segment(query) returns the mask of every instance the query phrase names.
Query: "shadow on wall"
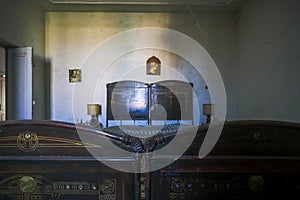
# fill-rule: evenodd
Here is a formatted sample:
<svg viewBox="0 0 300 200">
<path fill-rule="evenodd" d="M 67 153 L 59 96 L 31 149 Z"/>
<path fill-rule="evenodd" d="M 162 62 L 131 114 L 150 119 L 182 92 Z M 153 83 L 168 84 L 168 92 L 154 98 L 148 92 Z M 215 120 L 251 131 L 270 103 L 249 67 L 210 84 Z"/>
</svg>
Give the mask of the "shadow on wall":
<svg viewBox="0 0 300 200">
<path fill-rule="evenodd" d="M 44 76 L 45 84 L 45 118 L 47 119 L 51 119 L 51 78 L 51 60 L 47 58 L 45 60 L 45 72 Z"/>
</svg>

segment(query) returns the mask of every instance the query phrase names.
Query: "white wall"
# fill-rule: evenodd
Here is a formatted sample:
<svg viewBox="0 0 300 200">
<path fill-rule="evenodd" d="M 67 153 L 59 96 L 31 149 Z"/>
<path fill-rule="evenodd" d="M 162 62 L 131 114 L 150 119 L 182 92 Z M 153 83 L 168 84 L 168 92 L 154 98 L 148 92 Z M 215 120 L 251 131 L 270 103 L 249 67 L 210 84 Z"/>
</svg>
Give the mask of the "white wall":
<svg viewBox="0 0 300 200">
<path fill-rule="evenodd" d="M 164 27 L 179 31 L 197 40 L 211 56 L 221 73 L 225 86 L 227 97 L 227 120 L 256 119 L 269 119 L 300 122 L 300 107 L 296 105 L 300 95 L 298 75 L 300 60 L 298 54 L 300 46 L 300 15 L 298 11 L 300 7 L 298 0 L 249 0 L 240 10 L 237 14 L 213 12 L 209 13 L 195 13 L 200 27 L 196 27 L 192 18 L 189 13 L 164 14 L 158 13 L 48 13 L 46 29 L 47 51 L 52 68 L 52 118 L 56 120 L 74 121 L 72 103 L 74 84 L 68 84 L 68 69 L 82 66 L 88 56 L 97 46 L 114 35 L 133 28 L 148 27 Z M 138 63 L 147 59 L 149 52 L 144 50 L 130 53 L 113 61 L 110 67 L 115 68 L 114 74 L 110 74 L 104 79 L 108 82 L 115 81 L 121 73 L 127 78 L 134 78 L 149 82 L 144 72 L 124 73 L 128 68 L 123 64 Z M 90 117 L 85 114 L 85 106 L 88 100 L 81 96 L 78 101 L 84 121 Z M 90 62 L 90 69 L 101 69 L 102 60 Z M 105 91 L 97 91 L 97 94 L 102 94 L 97 103 L 105 104 Z M 168 58 L 173 59 L 172 55 L 161 52 L 155 52 L 164 59 Z M 83 82 L 90 78 L 84 76 L 88 73 L 83 70 Z M 172 78 L 176 76 L 170 77 L 162 76 L 158 78 Z M 98 81 L 91 80 L 91 85 Z M 81 85 L 76 83 L 76 87 Z"/>
<path fill-rule="evenodd" d="M 270 119 L 300 122 L 300 106 L 298 106 L 300 95 L 299 83 L 300 65 L 300 58 L 299 54 L 300 50 L 300 1 L 294 0 L 250 0 L 243 8 L 240 12 L 238 23 L 238 52 L 237 56 L 238 60 L 235 80 L 236 84 L 235 88 L 236 92 L 236 115 L 232 116 L 233 119 Z"/>
<path fill-rule="evenodd" d="M 145 82 L 154 82 L 159 80 L 172 79 L 183 79 L 179 76 L 187 69 L 193 69 L 184 59 L 170 53 L 156 49 L 144 49 L 127 52 L 109 61 L 110 65 L 106 67 L 107 59 L 112 56 L 105 53 L 118 48 L 115 44 L 103 50 L 101 44 L 117 34 L 134 28 L 151 27 L 160 27 L 167 28 L 181 32 L 197 40 L 208 52 L 216 63 L 222 75 L 229 76 L 224 78 L 224 80 L 231 80 L 232 72 L 235 49 L 234 30 L 235 24 L 231 13 L 204 13 L 196 15 L 199 20 L 201 30 L 195 26 L 194 21 L 189 13 L 182 14 L 150 13 L 101 13 L 95 12 L 91 13 L 53 12 L 48 12 L 46 18 L 46 55 L 51 63 L 52 85 L 52 119 L 57 120 L 74 122 L 77 118 L 84 121 L 90 118 L 86 113 L 86 104 L 91 103 L 98 103 L 105 105 L 105 83 L 123 79 L 139 80 Z M 157 55 L 167 67 L 163 67 L 161 76 L 151 77 L 146 77 L 144 65 L 147 59 L 153 55 Z M 210 100 L 205 89 L 205 84 L 200 81 L 199 75 L 193 73 L 193 70 L 189 70 L 189 78 L 196 82 L 197 90 L 206 102 L 200 102 L 205 103 Z M 71 68 L 82 68 L 82 83 L 68 83 L 68 70 Z M 137 35 L 128 39 L 134 44 L 136 37 L 141 37 Z M 87 88 L 91 91 L 89 96 L 82 92 Z M 94 89 L 99 82 L 99 76 L 101 76 L 101 87 Z M 196 56 L 201 56 L 201 52 L 194 52 Z M 95 51 L 100 52 L 97 54 L 90 53 Z M 143 36 L 144 41 L 149 37 Z M 232 83 L 227 82 L 229 87 Z M 105 118 L 101 118 L 103 123 Z M 203 115 L 201 120 L 204 120 Z"/>
<path fill-rule="evenodd" d="M 296 103 L 300 96 L 298 86 L 299 82 L 298 78 L 300 61 L 298 54 L 300 46 L 299 14 L 300 4 L 298 0 L 249 0 L 236 16 L 236 13 L 209 12 L 195 13 L 200 28 L 195 26 L 193 17 L 188 12 L 168 14 L 156 13 L 99 13 L 95 12 L 87 13 L 67 13 L 63 12 L 46 14 L 46 26 L 44 22 L 44 11 L 32 0 L 8 0 L 1 1 L 0 12 L 0 39 L 18 46 L 34 46 L 34 61 L 33 94 L 38 103 L 33 110 L 34 118 L 38 119 L 45 118 L 45 113 L 47 109 L 47 80 L 51 75 L 51 111 L 52 119 L 66 121 L 73 121 L 72 94 L 74 84 L 68 84 L 68 69 L 81 66 L 88 54 L 100 43 L 116 34 L 133 28 L 148 27 L 164 27 L 179 31 L 197 40 L 212 57 L 221 73 L 224 82 L 227 95 L 227 120 L 244 119 L 274 119 L 300 122 L 299 108 Z M 47 60 L 52 70 L 48 72 L 44 65 L 44 39 L 46 39 Z M 85 113 L 86 102 L 82 102 L 82 119 L 88 119 Z M 122 57 L 114 63 L 122 62 L 126 57 Z M 94 65 L 101 68 L 101 60 Z M 187 66 L 186 62 L 177 66 Z M 84 82 L 89 77 L 83 77 Z M 166 54 L 165 57 L 173 57 Z M 198 87 L 202 89 L 201 83 Z"/>
</svg>

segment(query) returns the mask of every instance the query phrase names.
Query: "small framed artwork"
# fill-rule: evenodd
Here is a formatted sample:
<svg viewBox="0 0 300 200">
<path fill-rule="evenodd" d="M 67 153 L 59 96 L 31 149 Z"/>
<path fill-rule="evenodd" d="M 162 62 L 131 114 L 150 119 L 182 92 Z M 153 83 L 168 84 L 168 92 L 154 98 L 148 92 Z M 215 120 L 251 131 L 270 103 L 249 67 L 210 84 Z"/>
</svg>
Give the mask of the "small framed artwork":
<svg viewBox="0 0 300 200">
<path fill-rule="evenodd" d="M 161 73 L 161 62 L 157 57 L 153 56 L 149 58 L 146 63 L 146 74 L 149 75 L 160 75 Z"/>
<path fill-rule="evenodd" d="M 82 81 L 82 78 L 81 69 L 69 69 L 69 82 L 72 83 L 77 83 Z"/>
</svg>

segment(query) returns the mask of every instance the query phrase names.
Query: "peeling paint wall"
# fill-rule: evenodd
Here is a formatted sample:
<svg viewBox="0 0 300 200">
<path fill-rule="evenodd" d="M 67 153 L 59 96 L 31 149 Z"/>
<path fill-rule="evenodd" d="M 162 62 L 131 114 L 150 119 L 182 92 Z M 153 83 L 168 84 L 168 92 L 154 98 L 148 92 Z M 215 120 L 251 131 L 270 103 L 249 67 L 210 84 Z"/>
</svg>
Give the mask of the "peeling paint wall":
<svg viewBox="0 0 300 200">
<path fill-rule="evenodd" d="M 300 107 L 296 106 L 300 95 L 298 76 L 300 62 L 298 54 L 300 45 L 299 15 L 300 2 L 293 0 L 284 1 L 278 0 L 271 1 L 265 0 L 250 0 L 237 13 L 225 12 L 214 12 L 194 13 L 199 27 L 189 13 L 115 13 L 111 12 L 103 13 L 94 12 L 90 13 L 53 12 L 47 13 L 46 32 L 46 49 L 48 58 L 51 63 L 52 85 L 52 118 L 58 120 L 75 121 L 72 105 L 73 91 L 75 85 L 68 83 L 68 69 L 83 66 L 89 54 L 105 41 L 119 33 L 135 28 L 150 27 L 162 27 L 178 31 L 196 40 L 210 55 L 216 64 L 222 76 L 225 86 L 227 98 L 227 120 L 256 119 L 269 119 L 300 122 Z M 128 69 L 124 64 L 128 65 L 138 63 L 150 57 L 153 52 L 149 50 L 132 52 L 113 60 L 111 67 L 122 65 L 124 68 L 116 68 L 114 76 L 110 74 L 105 80 L 109 82 L 116 80 L 120 74 L 126 74 L 127 78 L 134 78 L 148 82 L 158 79 L 172 79 L 177 77 L 171 73 L 156 77 L 151 80 L 142 72 L 126 73 Z M 191 69 L 186 62 L 177 56 L 161 51 L 156 54 L 161 57 L 162 61 L 166 60 L 178 69 Z M 84 120 L 90 119 L 86 114 L 86 105 L 88 100 L 81 96 L 79 99 L 82 116 L 78 117 Z M 97 92 L 97 102 L 105 106 L 105 93 L 104 88 Z M 102 61 L 95 58 L 94 62 L 89 64 L 98 69 L 106 66 L 101 66 Z M 90 77 L 84 77 L 87 72 L 83 71 L 83 82 Z M 202 91 L 203 87 L 199 82 L 199 90 Z M 105 120 L 102 115 L 101 120 Z"/>
<path fill-rule="evenodd" d="M 135 28 L 158 27 L 166 28 L 178 31 L 198 41 L 208 52 L 216 62 L 220 64 L 219 69 L 224 72 L 233 68 L 232 60 L 234 57 L 234 23 L 231 13 L 203 14 L 198 15 L 200 27 L 195 26 L 194 21 L 189 13 L 168 14 L 166 13 L 101 13 L 95 12 L 91 13 L 53 12 L 49 12 L 46 16 L 46 55 L 51 64 L 52 82 L 52 119 L 73 122 L 78 119 L 88 120 L 90 118 L 86 113 L 86 104 L 91 103 L 99 103 L 104 105 L 101 121 L 105 123 L 105 107 L 106 101 L 105 97 L 106 93 L 105 85 L 101 89 L 97 91 L 95 102 L 91 102 L 86 96 L 76 97 L 76 109 L 72 104 L 74 96 L 74 87 L 80 87 L 80 83 L 68 83 L 68 69 L 73 68 L 80 68 L 85 66 L 85 61 L 95 49 L 100 48 L 101 44 L 120 33 Z M 171 53 L 159 50 L 154 50 L 150 48 L 131 52 L 127 52 L 111 61 L 111 68 L 116 67 L 114 73 L 104 77 L 106 83 L 116 81 L 122 74 L 124 79 L 137 80 L 149 83 L 160 80 L 175 79 L 173 80 L 181 79 L 178 74 L 188 74 L 190 80 L 194 82 L 196 89 L 201 100 L 200 104 L 209 102 L 209 94 L 200 75 L 194 73 L 191 66 L 185 59 Z M 161 76 L 147 77 L 143 71 L 143 67 L 129 73 L 130 65 L 136 65 L 136 63 L 146 63 L 147 58 L 153 55 L 159 57 L 164 65 L 172 67 L 173 71 L 164 66 Z M 82 68 L 82 82 L 86 83 L 87 79 L 91 78 L 84 75 L 100 69 L 104 72 L 106 67 L 100 64 L 104 61 L 100 59 L 101 55 L 92 62 L 89 62 L 89 67 Z M 197 124 L 205 121 L 203 114 L 197 113 Z M 87 89 L 94 88 L 98 81 L 96 76 Z M 74 116 L 74 110 L 82 114 Z M 223 50 L 228 49 L 225 57 Z M 116 44 L 110 48 L 117 48 Z M 129 38 L 134 42 L 135 38 Z M 148 37 L 143 36 L 146 41 Z M 102 52 L 105 54 L 105 48 Z"/>
</svg>

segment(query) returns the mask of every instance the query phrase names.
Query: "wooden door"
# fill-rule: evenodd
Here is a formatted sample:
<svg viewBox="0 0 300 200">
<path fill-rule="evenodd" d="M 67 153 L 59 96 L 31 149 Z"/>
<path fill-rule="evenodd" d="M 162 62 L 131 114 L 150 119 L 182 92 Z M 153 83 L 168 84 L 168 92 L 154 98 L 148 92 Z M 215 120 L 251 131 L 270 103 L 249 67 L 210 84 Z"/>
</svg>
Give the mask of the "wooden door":
<svg viewBox="0 0 300 200">
<path fill-rule="evenodd" d="M 6 100 L 7 106 L 7 120 L 14 119 L 32 119 L 32 47 L 24 47 L 22 48 L 12 48 L 8 49 L 7 72 L 7 102 Z"/>
</svg>

